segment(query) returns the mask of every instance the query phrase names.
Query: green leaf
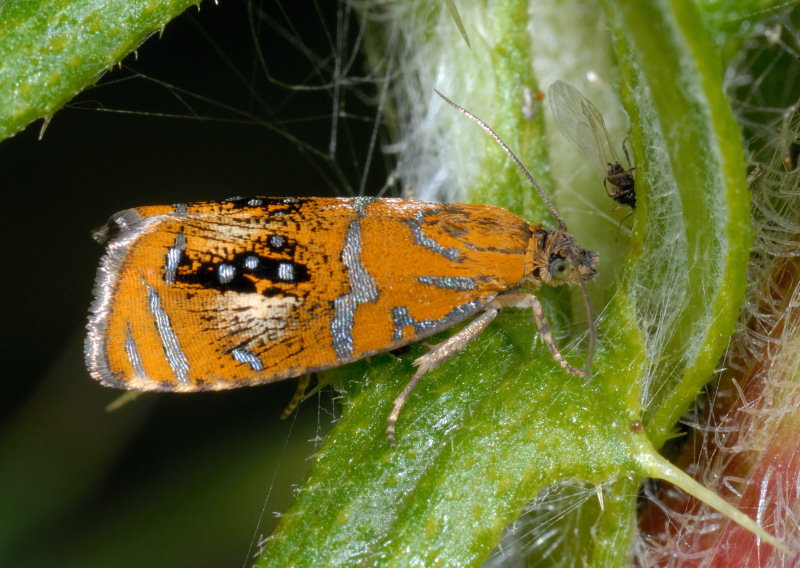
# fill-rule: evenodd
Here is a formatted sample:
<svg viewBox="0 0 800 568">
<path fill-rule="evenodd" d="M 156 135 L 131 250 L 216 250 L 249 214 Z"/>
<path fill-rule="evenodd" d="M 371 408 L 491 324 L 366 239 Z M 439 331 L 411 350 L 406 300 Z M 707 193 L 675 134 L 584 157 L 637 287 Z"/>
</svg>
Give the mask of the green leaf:
<svg viewBox="0 0 800 568">
<path fill-rule="evenodd" d="M 697 0 L 696 4 L 700 19 L 704 24 L 725 63 L 729 62 L 738 51 L 751 30 L 760 23 L 799 4 L 798 0 L 729 0 L 722 2 L 715 0 Z"/>
<path fill-rule="evenodd" d="M 675 424 L 711 376 L 733 330 L 746 285 L 745 274 L 752 239 L 749 196 L 741 135 L 724 92 L 718 57 L 701 27 L 695 7 L 689 2 L 621 2 L 607 2 L 621 65 L 623 101 L 630 116 L 640 117 L 632 126 L 631 140 L 637 165 L 638 202 L 637 221 L 623 287 L 634 303 L 640 328 L 645 333 L 648 356 L 653 362 L 644 383 L 647 428 L 657 448 L 671 435 Z M 647 25 L 658 20 L 659 26 Z"/>
<path fill-rule="evenodd" d="M 602 485 L 607 509 L 584 503 L 594 514 L 581 516 L 563 553 L 595 565 L 619 566 L 629 558 L 634 529 L 636 482 L 642 475 L 668 479 L 776 543 L 746 517 L 684 475 L 656 453 L 712 373 L 732 332 L 745 287 L 745 272 L 750 244 L 749 204 L 740 134 L 723 91 L 720 59 L 691 2 L 606 1 L 622 82 L 622 98 L 629 115 L 639 203 L 627 261 L 623 267 L 606 266 L 602 270 L 619 271 L 618 285 L 604 309 L 593 380 L 588 386 L 557 367 L 544 349 L 527 350 L 535 331 L 522 314 L 507 314 L 451 362 L 426 376 L 402 412 L 397 432 L 398 448 L 391 452 L 384 440 L 383 417 L 411 373 L 410 356 L 395 364 L 384 358 L 358 370 L 347 384 L 356 384 L 340 423 L 329 436 L 294 504 L 263 551 L 258 566 L 340 564 L 479 566 L 498 543 L 504 528 L 517 518 L 525 504 L 546 486 L 567 480 Z M 524 123 L 519 117 L 519 92 L 534 84 L 524 2 L 496 2 L 481 24 L 502 36 L 488 43 L 497 94 L 494 119 L 486 117 L 542 178 L 543 123 Z M 527 215 L 531 190 L 499 151 L 488 150 L 476 195 Z M 557 300 L 548 302 L 548 314 L 572 318 Z M 573 365 L 581 361 L 574 351 L 566 353 Z M 634 424 L 642 417 L 644 432 Z"/>
<path fill-rule="evenodd" d="M 122 1 L 100 0 L 10 0 L 0 4 L 0 120 L 0 140 L 20 131 L 33 121 L 40 118 L 47 120 L 79 92 L 95 83 L 99 77 L 135 49 L 152 33 L 163 29 L 167 22 L 197 2 L 188 0 L 126 0 Z"/>
</svg>

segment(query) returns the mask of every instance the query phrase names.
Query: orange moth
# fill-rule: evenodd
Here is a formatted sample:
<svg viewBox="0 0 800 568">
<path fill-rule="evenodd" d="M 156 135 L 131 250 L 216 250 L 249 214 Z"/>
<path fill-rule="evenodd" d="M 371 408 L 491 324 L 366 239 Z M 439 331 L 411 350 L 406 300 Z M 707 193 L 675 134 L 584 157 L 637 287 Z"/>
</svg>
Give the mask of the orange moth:
<svg viewBox="0 0 800 568">
<path fill-rule="evenodd" d="M 226 389 L 287 379 L 338 366 L 415 342 L 474 317 L 468 325 L 415 361 L 417 372 L 394 403 L 386 436 L 394 447 L 394 428 L 401 408 L 420 378 L 463 348 L 506 307 L 531 309 L 540 335 L 557 362 L 568 371 L 588 379 L 592 342 L 585 372 L 569 365 L 553 343 L 539 299 L 531 293 L 541 286 L 581 285 L 588 305 L 584 282 L 597 276 L 598 253 L 580 248 L 539 188 L 535 185 L 559 222 L 559 230 L 531 224 L 501 208 L 489 205 L 448 204 L 367 197 L 344 198 L 238 198 L 200 203 L 141 207 L 118 212 L 94 236 L 107 247 L 96 278 L 84 354 L 90 375 L 105 385 L 129 390 L 188 392 Z M 445 98 L 492 134 L 519 165 L 519 161 L 483 122 Z"/>
</svg>

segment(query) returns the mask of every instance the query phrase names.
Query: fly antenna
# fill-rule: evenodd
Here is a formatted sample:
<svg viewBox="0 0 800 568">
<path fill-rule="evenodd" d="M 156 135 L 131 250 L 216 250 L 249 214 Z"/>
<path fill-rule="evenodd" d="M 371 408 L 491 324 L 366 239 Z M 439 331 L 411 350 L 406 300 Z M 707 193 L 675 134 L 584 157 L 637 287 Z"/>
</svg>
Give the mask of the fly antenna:
<svg viewBox="0 0 800 568">
<path fill-rule="evenodd" d="M 436 89 L 433 90 L 447 103 L 477 124 L 487 132 L 509 156 L 516 165 L 524 174 L 537 191 L 559 226 L 559 230 L 563 232 L 567 232 L 567 226 L 533 176 L 516 155 L 492 128 L 481 119 L 446 96 Z"/>
</svg>

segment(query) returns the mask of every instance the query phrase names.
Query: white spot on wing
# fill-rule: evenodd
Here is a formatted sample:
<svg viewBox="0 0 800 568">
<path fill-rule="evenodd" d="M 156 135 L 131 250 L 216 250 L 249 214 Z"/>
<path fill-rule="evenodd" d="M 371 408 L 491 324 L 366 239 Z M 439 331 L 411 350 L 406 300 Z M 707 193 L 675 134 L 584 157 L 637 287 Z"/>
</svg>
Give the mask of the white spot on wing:
<svg viewBox="0 0 800 568">
<path fill-rule="evenodd" d="M 244 265 L 247 269 L 251 270 L 255 270 L 258 266 L 259 262 L 259 258 L 255 255 L 251 255 L 246 257 L 244 261 Z"/>
<path fill-rule="evenodd" d="M 278 267 L 278 278 L 285 281 L 290 281 L 294 280 L 294 265 L 290 263 L 280 263 Z"/>
<path fill-rule="evenodd" d="M 231 265 L 227 264 L 220 264 L 218 268 L 218 278 L 220 283 L 225 284 L 230 283 L 234 279 L 235 275 L 235 267 Z"/>
<path fill-rule="evenodd" d="M 245 349 L 239 348 L 232 350 L 231 354 L 236 361 L 249 365 L 252 370 L 258 372 L 263 371 L 263 366 L 261 361 L 257 355 Z"/>
</svg>

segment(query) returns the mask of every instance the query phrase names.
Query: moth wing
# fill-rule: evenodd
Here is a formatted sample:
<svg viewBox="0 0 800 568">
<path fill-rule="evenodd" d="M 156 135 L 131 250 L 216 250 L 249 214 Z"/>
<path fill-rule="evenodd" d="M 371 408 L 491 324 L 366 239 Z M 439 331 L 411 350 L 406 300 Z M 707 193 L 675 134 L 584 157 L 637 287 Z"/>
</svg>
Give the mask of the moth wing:
<svg viewBox="0 0 800 568">
<path fill-rule="evenodd" d="M 339 364 L 330 346 L 318 340 L 329 322 L 332 299 L 347 292 L 347 282 L 331 276 L 345 272 L 338 255 L 353 210 L 337 206 L 335 199 L 321 203 L 303 203 L 304 208 L 270 210 L 266 207 L 228 211 L 219 203 L 189 205 L 187 210 L 164 212 L 164 208 L 141 208 L 116 214 L 106 232 L 107 250 L 98 272 L 86 343 L 86 362 L 92 376 L 106 384 L 129 389 L 187 391 L 228 388 L 289 377 Z"/>
<path fill-rule="evenodd" d="M 227 388 L 273 381 L 340 365 L 430 336 L 463 320 L 485 307 L 497 294 L 518 284 L 524 276 L 525 248 L 531 233 L 526 223 L 502 209 L 485 206 L 455 206 L 399 200 L 337 199 L 270 200 L 257 198 L 258 207 L 231 201 L 196 204 L 177 208 L 141 208 L 118 213 L 101 233 L 108 246 L 97 277 L 86 345 L 86 362 L 92 376 L 106 384 L 127 389 L 190 391 Z"/>
<path fill-rule="evenodd" d="M 371 204 L 361 224 L 360 260 L 368 279 L 354 283 L 368 294 L 375 289 L 375 301 L 360 303 L 357 321 L 353 328 L 354 347 L 371 351 L 384 342 L 399 345 L 422 339 L 459 323 L 486 307 L 497 295 L 521 283 L 525 276 L 525 254 L 531 235 L 530 225 L 501 208 L 483 205 L 402 203 L 401 209 L 389 199 Z"/>
</svg>

